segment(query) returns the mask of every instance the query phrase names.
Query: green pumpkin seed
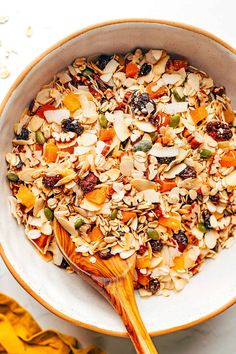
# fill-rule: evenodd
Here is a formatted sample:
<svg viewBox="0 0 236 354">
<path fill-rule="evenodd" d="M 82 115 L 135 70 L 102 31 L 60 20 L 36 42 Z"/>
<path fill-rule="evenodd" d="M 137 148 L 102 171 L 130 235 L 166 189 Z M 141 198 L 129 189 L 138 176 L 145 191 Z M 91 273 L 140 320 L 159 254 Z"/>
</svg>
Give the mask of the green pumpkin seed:
<svg viewBox="0 0 236 354">
<path fill-rule="evenodd" d="M 177 91 L 175 89 L 173 92 L 174 97 L 177 102 L 185 102 L 185 96 L 181 97 Z"/>
<path fill-rule="evenodd" d="M 197 225 L 197 229 L 202 232 L 205 233 L 208 231 L 208 227 L 207 229 L 205 225 L 204 224 L 204 223 L 198 223 Z"/>
<path fill-rule="evenodd" d="M 36 140 L 37 143 L 41 145 L 43 145 L 45 143 L 45 139 L 44 135 L 41 131 L 37 131 L 35 134 Z"/>
<path fill-rule="evenodd" d="M 147 232 L 148 237 L 152 238 L 153 240 L 157 240 L 159 236 L 157 231 L 155 229 L 149 228 L 148 227 Z"/>
<path fill-rule="evenodd" d="M 88 77 L 92 75 L 94 71 L 92 69 L 88 68 L 87 68 L 83 70 L 82 73 L 83 76 Z"/>
<path fill-rule="evenodd" d="M 99 114 L 99 121 L 103 129 L 104 127 L 106 130 L 108 122 L 104 114 Z"/>
<path fill-rule="evenodd" d="M 85 221 L 81 218 L 80 218 L 76 220 L 74 225 L 75 229 L 79 229 L 84 223 L 85 225 Z"/>
<path fill-rule="evenodd" d="M 212 152 L 211 151 L 206 149 L 202 149 L 200 152 L 201 159 L 202 158 L 206 158 L 207 159 L 211 157 L 212 156 Z"/>
<path fill-rule="evenodd" d="M 134 151 L 141 151 L 145 152 L 149 151 L 152 147 L 152 142 L 148 140 L 142 140 L 138 142 L 133 146 Z"/>
<path fill-rule="evenodd" d="M 19 179 L 17 175 L 11 172 L 8 172 L 7 175 L 8 180 L 12 182 L 17 182 Z"/>
<path fill-rule="evenodd" d="M 50 208 L 46 207 L 44 209 L 44 213 L 46 217 L 49 221 L 52 221 L 54 218 L 54 214 L 52 210 Z"/>
<path fill-rule="evenodd" d="M 180 121 L 180 116 L 177 114 L 173 115 L 170 119 L 169 126 L 175 128 L 179 125 Z"/>
<path fill-rule="evenodd" d="M 118 213 L 118 209 L 113 209 L 111 213 L 111 220 L 112 220 L 116 219 Z"/>
</svg>

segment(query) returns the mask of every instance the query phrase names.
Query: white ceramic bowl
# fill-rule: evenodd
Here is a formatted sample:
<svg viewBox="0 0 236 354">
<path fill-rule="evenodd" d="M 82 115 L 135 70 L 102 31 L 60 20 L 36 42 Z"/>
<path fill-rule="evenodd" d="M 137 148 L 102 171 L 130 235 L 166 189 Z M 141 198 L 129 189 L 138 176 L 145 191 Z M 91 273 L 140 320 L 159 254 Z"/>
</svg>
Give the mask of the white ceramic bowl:
<svg viewBox="0 0 236 354">
<path fill-rule="evenodd" d="M 1 253 L 6 264 L 16 279 L 27 291 L 52 312 L 76 324 L 105 333 L 116 335 L 126 335 L 124 327 L 120 320 L 108 303 L 78 276 L 68 274 L 51 263 L 46 263 L 40 258 L 31 244 L 24 235 L 23 227 L 19 227 L 10 212 L 7 200 L 10 193 L 6 177 L 5 153 L 11 149 L 11 142 L 13 134 L 13 124 L 18 121 L 21 113 L 43 84 L 51 80 L 54 74 L 62 69 L 76 57 L 92 55 L 101 53 L 125 52 L 136 47 L 151 48 L 164 48 L 168 51 L 180 54 L 188 58 L 193 65 L 206 71 L 215 79 L 216 83 L 226 85 L 228 94 L 236 107 L 236 51 L 222 41 L 206 32 L 185 25 L 167 22 L 151 20 L 121 20 L 97 25 L 80 31 L 64 39 L 39 57 L 23 72 L 13 85 L 3 103 L 1 109 L 0 134 L 0 152 L 1 213 L 0 220 L 1 242 Z M 215 261 L 209 261 L 203 271 L 194 277 L 182 292 L 168 298 L 154 296 L 147 299 L 140 298 L 137 294 L 137 302 L 145 324 L 149 332 L 156 335 L 187 327 L 214 316 L 236 302 L 236 245 L 230 249 L 222 251 Z"/>
</svg>

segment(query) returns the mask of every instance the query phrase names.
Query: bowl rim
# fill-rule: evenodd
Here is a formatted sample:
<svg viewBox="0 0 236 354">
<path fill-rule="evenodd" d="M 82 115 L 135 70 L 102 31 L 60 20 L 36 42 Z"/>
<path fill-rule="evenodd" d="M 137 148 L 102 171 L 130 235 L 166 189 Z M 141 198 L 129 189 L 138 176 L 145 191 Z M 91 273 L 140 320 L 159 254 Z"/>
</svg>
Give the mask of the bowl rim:
<svg viewBox="0 0 236 354">
<path fill-rule="evenodd" d="M 69 35 L 58 41 L 40 54 L 29 64 L 22 71 L 15 80 L 8 91 L 0 105 L 0 117 L 12 94 L 17 88 L 34 66 L 40 62 L 43 58 L 62 45 L 76 37 L 93 30 L 112 25 L 131 23 L 144 23 L 166 25 L 183 29 L 205 36 L 221 45 L 235 55 L 236 55 L 236 49 L 215 35 L 205 30 L 198 27 L 180 22 L 159 19 L 139 18 L 125 18 L 123 19 L 116 19 L 102 22 L 87 26 Z M 87 323 L 82 322 L 64 314 L 52 306 L 34 291 L 31 288 L 21 277 L 11 263 L 6 254 L 1 243 L 0 244 L 0 255 L 8 269 L 16 280 L 22 287 L 26 291 L 35 299 L 48 310 L 62 319 L 70 322 L 75 325 L 101 333 L 118 337 L 128 337 L 127 332 L 119 332 L 111 330 L 107 330 Z M 179 326 L 172 327 L 168 329 L 159 331 L 154 331 L 150 332 L 150 336 L 164 335 L 179 330 L 185 329 L 206 321 L 220 314 L 235 304 L 236 304 L 236 295 L 235 297 L 216 310 L 195 320 Z"/>
</svg>

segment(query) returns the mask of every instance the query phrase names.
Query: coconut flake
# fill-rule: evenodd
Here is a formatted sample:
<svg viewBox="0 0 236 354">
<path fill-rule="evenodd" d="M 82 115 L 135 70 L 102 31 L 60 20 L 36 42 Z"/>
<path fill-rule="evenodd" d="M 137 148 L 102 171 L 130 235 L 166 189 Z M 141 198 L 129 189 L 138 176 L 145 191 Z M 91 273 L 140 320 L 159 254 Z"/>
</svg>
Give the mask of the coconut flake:
<svg viewBox="0 0 236 354">
<path fill-rule="evenodd" d="M 165 85 L 171 84 L 172 85 L 173 85 L 178 82 L 181 78 L 181 75 L 177 74 L 165 74 L 162 76 L 162 80 Z"/>
<path fill-rule="evenodd" d="M 143 191 L 144 199 L 146 202 L 151 204 L 154 203 L 159 203 L 160 201 L 160 193 L 155 191 L 154 189 L 148 189 Z"/>
<path fill-rule="evenodd" d="M 149 133 L 154 132 L 156 131 L 156 127 L 150 123 L 145 121 L 140 121 L 136 120 L 135 123 L 135 124 L 139 130 L 145 132 Z"/>
<path fill-rule="evenodd" d="M 155 144 L 148 153 L 149 154 L 156 157 L 174 157 L 178 156 L 179 152 L 179 149 L 174 147 L 160 147 L 160 145 L 159 144 Z"/>
<path fill-rule="evenodd" d="M 133 187 L 139 191 L 142 191 L 150 189 L 157 190 L 157 184 L 155 182 L 149 181 L 145 179 L 132 179 L 130 182 L 130 183 Z"/>
<path fill-rule="evenodd" d="M 163 111 L 168 114 L 172 114 L 171 115 L 178 113 L 185 112 L 188 110 L 188 102 L 173 102 L 175 103 L 165 104 L 164 107 Z"/>
<path fill-rule="evenodd" d="M 59 109 L 55 110 L 52 110 L 46 111 L 45 110 L 44 115 L 48 123 L 54 123 L 59 124 L 63 121 L 61 120 L 68 119 L 70 116 L 70 111 L 66 109 Z"/>
</svg>

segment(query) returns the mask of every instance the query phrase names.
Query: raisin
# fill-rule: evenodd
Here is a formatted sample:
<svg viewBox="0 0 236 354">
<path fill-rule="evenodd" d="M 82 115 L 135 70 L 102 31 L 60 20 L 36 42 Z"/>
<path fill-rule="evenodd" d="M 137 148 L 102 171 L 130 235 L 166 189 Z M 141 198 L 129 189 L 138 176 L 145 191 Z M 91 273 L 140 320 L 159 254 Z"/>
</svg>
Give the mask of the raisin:
<svg viewBox="0 0 236 354">
<path fill-rule="evenodd" d="M 144 63 L 141 67 L 139 73 L 139 77 L 141 76 L 145 76 L 150 73 L 151 69 L 151 65 L 146 63 Z"/>
<path fill-rule="evenodd" d="M 59 268 L 66 269 L 69 265 L 65 259 L 64 257 L 62 261 L 62 262 L 59 267 Z"/>
<path fill-rule="evenodd" d="M 146 287 L 146 289 L 154 294 L 157 293 L 157 292 L 160 288 L 160 283 L 158 279 L 151 279 Z"/>
<path fill-rule="evenodd" d="M 138 114 L 148 115 L 152 115 L 154 114 L 156 110 L 156 106 L 153 100 L 149 98 L 149 97 L 148 93 L 143 93 L 141 94 L 137 91 L 135 91 L 132 96 L 131 101 L 131 108 L 133 112 L 133 113 Z"/>
<path fill-rule="evenodd" d="M 176 235 L 175 233 L 173 237 L 177 242 L 178 246 L 180 252 L 183 252 L 187 246 L 188 244 L 188 238 L 184 232 L 183 231 L 179 231 Z"/>
<path fill-rule="evenodd" d="M 202 216 L 204 224 L 205 227 L 209 229 L 211 228 L 210 217 L 211 217 L 211 213 L 206 209 L 204 211 L 203 209 Z"/>
<path fill-rule="evenodd" d="M 94 189 L 94 188 L 98 182 L 98 179 L 91 171 L 83 180 L 79 182 L 79 184 L 84 193 L 87 193 Z"/>
<path fill-rule="evenodd" d="M 82 125 L 77 121 L 72 118 L 67 118 L 69 119 L 64 119 L 62 122 L 62 130 L 65 132 L 73 132 L 77 134 L 79 136 L 83 133 L 84 129 Z"/>
<path fill-rule="evenodd" d="M 143 255 L 146 251 L 147 250 L 147 246 L 145 245 L 140 245 L 139 250 L 137 252 L 139 255 Z"/>
<path fill-rule="evenodd" d="M 161 240 L 155 240 L 151 239 L 149 242 L 151 246 L 153 252 L 160 252 L 162 250 L 163 246 L 163 244 Z"/>
<path fill-rule="evenodd" d="M 106 260 L 112 257 L 111 250 L 112 249 L 108 248 L 103 250 L 98 251 L 98 255 L 101 259 Z"/>
<path fill-rule="evenodd" d="M 219 194 L 215 194 L 217 195 L 211 196 L 209 197 L 210 201 L 215 204 L 219 203 L 220 199 L 220 198 Z"/>
<path fill-rule="evenodd" d="M 218 141 L 226 141 L 231 139 L 233 135 L 233 134 L 228 124 L 224 122 L 216 121 L 210 121 L 212 122 L 208 122 L 206 128 L 207 133 L 215 140 Z"/>
<path fill-rule="evenodd" d="M 196 178 L 197 176 L 196 172 L 194 168 L 190 166 L 187 166 L 183 171 L 179 173 L 179 176 L 184 179 L 191 178 Z"/>
<path fill-rule="evenodd" d="M 20 134 L 17 134 L 16 137 L 17 140 L 29 140 L 29 131 L 28 129 L 23 127 L 21 130 Z"/>
<path fill-rule="evenodd" d="M 157 157 L 157 159 L 160 165 L 161 164 L 167 164 L 167 165 L 171 163 L 171 162 L 175 160 L 176 157 Z"/>
<path fill-rule="evenodd" d="M 225 87 L 223 86 L 219 86 L 221 87 L 215 87 L 213 88 L 213 92 L 215 95 L 222 96 L 224 93 L 225 95 Z"/>
<path fill-rule="evenodd" d="M 45 175 L 43 178 L 42 182 L 45 186 L 45 187 L 49 188 L 53 188 L 58 181 L 62 178 L 62 175 L 58 174 L 53 176 L 49 176 Z"/>
<path fill-rule="evenodd" d="M 100 55 L 97 60 L 96 65 L 102 70 L 104 70 L 105 67 L 111 59 L 111 56 L 103 54 L 104 55 Z"/>
</svg>

